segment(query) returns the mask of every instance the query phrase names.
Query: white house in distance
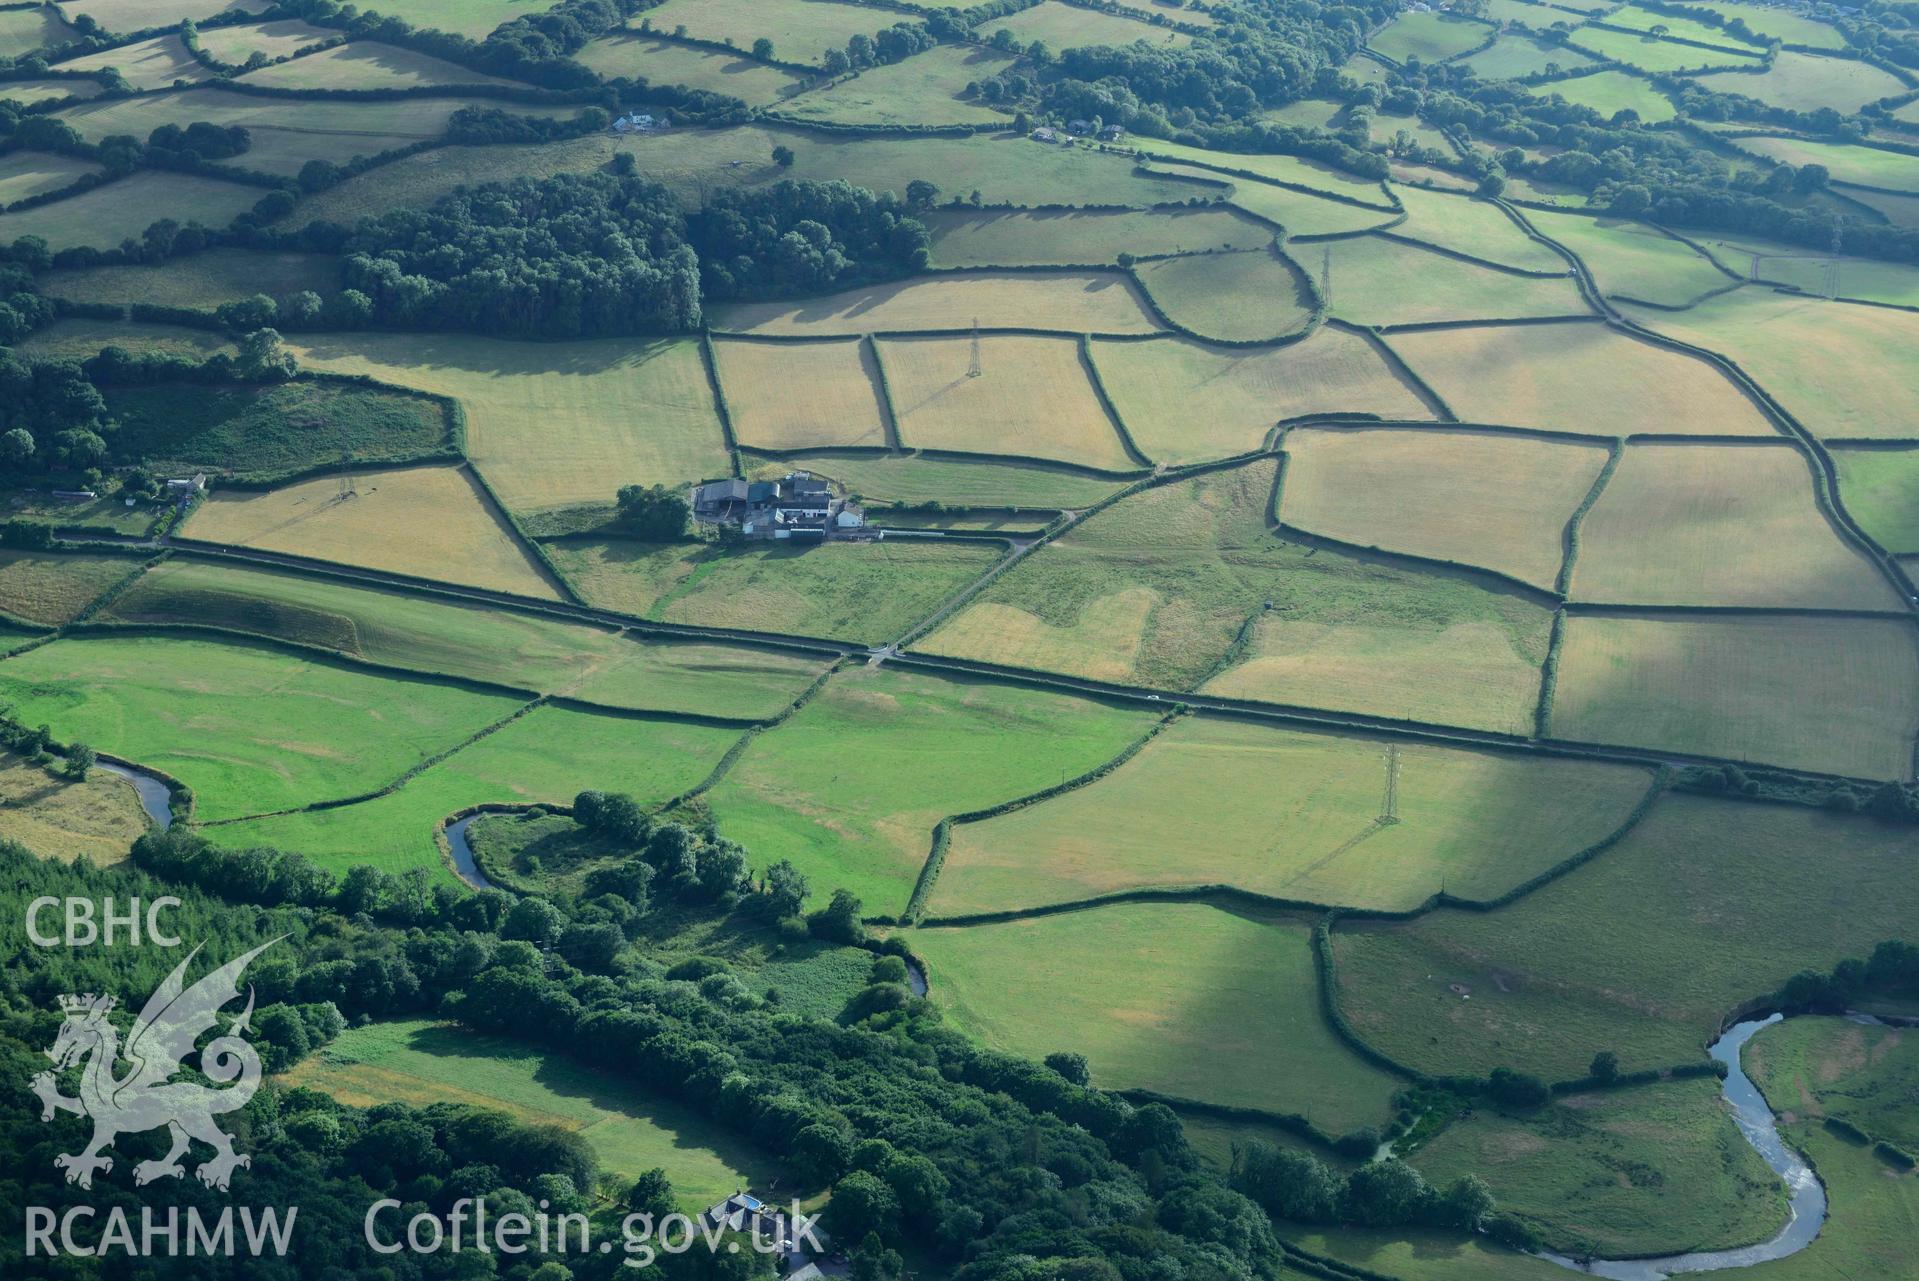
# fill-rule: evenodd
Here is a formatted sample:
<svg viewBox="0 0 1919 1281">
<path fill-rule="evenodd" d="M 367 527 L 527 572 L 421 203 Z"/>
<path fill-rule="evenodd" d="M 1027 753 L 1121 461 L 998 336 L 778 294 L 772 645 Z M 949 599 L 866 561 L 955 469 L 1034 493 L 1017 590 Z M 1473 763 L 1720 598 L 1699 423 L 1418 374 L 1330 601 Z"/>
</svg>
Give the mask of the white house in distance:
<svg viewBox="0 0 1919 1281">
<path fill-rule="evenodd" d="M 835 494 L 826 480 L 798 470 L 777 481 L 749 482 L 735 477 L 693 486 L 691 503 L 695 520 L 706 524 L 735 525 L 749 538 L 824 540 L 863 531 L 865 523 L 861 507 Z"/>
</svg>

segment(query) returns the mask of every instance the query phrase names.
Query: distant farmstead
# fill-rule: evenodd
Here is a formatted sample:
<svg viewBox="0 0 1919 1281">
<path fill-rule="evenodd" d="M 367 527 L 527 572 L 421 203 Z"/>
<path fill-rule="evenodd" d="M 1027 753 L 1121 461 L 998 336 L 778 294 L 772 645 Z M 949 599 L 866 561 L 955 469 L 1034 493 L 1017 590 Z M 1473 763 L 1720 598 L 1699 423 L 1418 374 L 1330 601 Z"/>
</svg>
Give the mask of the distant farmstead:
<svg viewBox="0 0 1919 1281">
<path fill-rule="evenodd" d="M 618 133 L 650 132 L 662 126 L 660 120 L 653 115 L 636 113 L 621 116 L 613 122 L 612 129 Z"/>
<path fill-rule="evenodd" d="M 833 493 L 828 481 L 805 472 L 792 472 L 780 480 L 751 482 L 735 478 L 694 486 L 692 498 L 693 516 L 700 523 L 737 526 L 746 537 L 757 538 L 823 540 L 831 536 L 865 530 L 864 514 L 858 506 Z"/>
</svg>

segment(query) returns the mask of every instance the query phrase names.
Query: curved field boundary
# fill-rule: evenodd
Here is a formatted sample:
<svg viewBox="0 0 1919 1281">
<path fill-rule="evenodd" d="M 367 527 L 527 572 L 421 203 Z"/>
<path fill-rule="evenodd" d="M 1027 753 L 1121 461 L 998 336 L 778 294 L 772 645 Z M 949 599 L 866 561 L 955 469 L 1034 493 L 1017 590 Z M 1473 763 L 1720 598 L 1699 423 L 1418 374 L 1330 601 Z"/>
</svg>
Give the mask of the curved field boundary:
<svg viewBox="0 0 1919 1281">
<path fill-rule="evenodd" d="M 1625 439 L 1614 439 L 1610 445 L 1608 458 L 1584 498 L 1571 515 L 1562 533 L 1563 558 L 1561 566 L 1555 581 L 1555 591 L 1563 598 L 1568 595 L 1579 549 L 1579 532 L 1584 519 L 1596 503 L 1624 457 Z"/>
<path fill-rule="evenodd" d="M 1150 465 L 1124 471 L 1109 470 L 1061 460 L 982 451 L 970 452 L 947 449 L 919 448 L 906 444 L 897 450 L 879 446 L 813 446 L 782 450 L 748 445 L 740 447 L 740 452 L 777 461 L 787 461 L 824 457 L 860 458 L 915 457 L 939 461 L 974 463 L 993 463 L 1057 471 L 1094 479 L 1120 481 L 1137 479 L 1151 473 Z"/>
<path fill-rule="evenodd" d="M 1550 626 L 1547 654 L 1542 665 L 1541 679 L 1534 717 L 1534 738 L 1543 741 L 1550 737 L 1551 716 L 1556 697 L 1556 684 L 1563 645 L 1566 613 L 1563 606 L 1554 612 Z"/>
<path fill-rule="evenodd" d="M 1391 192 L 1384 180 L 1380 181 L 1381 190 L 1389 203 L 1379 205 L 1342 193 L 1276 178 L 1203 160 L 1134 151 L 1132 155 L 1140 165 L 1161 164 L 1176 164 L 1301 193 L 1376 212 L 1405 214 L 1404 206 Z M 1309 156 L 1294 154 L 1295 159 L 1316 160 Z"/>
<path fill-rule="evenodd" d="M 1081 335 L 1077 348 L 1079 361 L 1098 402 L 1112 425 L 1127 455 L 1143 468 L 1151 469 L 1155 462 L 1140 448 L 1107 390 L 1092 357 L 1089 336 Z"/>
<path fill-rule="evenodd" d="M 1549 608 L 1557 608 L 1564 603 L 1563 593 L 1555 589 L 1550 590 L 1489 567 L 1345 540 L 1316 533 L 1301 526 L 1277 520 L 1271 528 L 1275 535 L 1297 542 L 1330 550 L 1357 554 L 1428 574 L 1443 573 L 1492 579 L 1498 588 Z"/>
<path fill-rule="evenodd" d="M 470 475 L 493 509 L 496 517 L 504 523 L 522 549 L 534 562 L 541 573 L 566 601 L 577 604 L 586 603 L 560 571 L 544 547 L 528 533 L 515 514 L 501 500 L 479 468 L 468 461 L 463 463 L 461 469 Z"/>
<path fill-rule="evenodd" d="M 1157 1103 L 1178 1109 L 1223 1120 L 1256 1123 L 1279 1129 L 1327 1150 L 1333 1150 L 1335 1137 L 1321 1130 L 1301 1114 L 1281 1113 L 1244 1106 L 1221 1104 L 1162 1093 L 1146 1089 L 1130 1088 L 1108 1091 L 1113 1095 L 1137 1106 Z"/>
<path fill-rule="evenodd" d="M 1553 271 L 1518 267 L 1489 260 L 1412 236 L 1388 230 L 1377 229 L 1350 235 L 1327 236 L 1319 239 L 1345 239 L 1368 235 L 1431 252 L 1440 256 L 1511 276 L 1535 279 L 1560 279 L 1570 276 L 1570 271 Z"/>
<path fill-rule="evenodd" d="M 831 665 L 784 707 L 767 720 L 749 726 L 728 749 L 704 778 L 686 791 L 655 806 L 651 812 L 658 813 L 668 812 L 695 799 L 719 784 L 758 735 L 778 726 L 795 714 L 822 691 L 832 676 L 840 670 L 842 663 L 838 662 Z"/>
<path fill-rule="evenodd" d="M 1444 320 L 1383 325 L 1376 326 L 1376 332 L 1383 336 L 1397 334 L 1491 327 L 1514 327 L 1596 322 L 1600 317 L 1588 314 L 1565 314 L 1554 316 L 1541 316 L 1461 320 Z"/>
</svg>

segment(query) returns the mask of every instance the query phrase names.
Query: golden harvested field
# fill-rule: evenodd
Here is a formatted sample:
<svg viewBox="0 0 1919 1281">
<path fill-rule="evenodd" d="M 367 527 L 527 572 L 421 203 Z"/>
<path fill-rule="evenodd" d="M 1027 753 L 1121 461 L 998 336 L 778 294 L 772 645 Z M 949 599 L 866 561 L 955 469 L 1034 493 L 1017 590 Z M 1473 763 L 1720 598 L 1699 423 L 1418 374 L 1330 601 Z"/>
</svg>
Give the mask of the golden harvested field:
<svg viewBox="0 0 1919 1281">
<path fill-rule="evenodd" d="M 1393 191 L 1407 210 L 1407 220 L 1393 229 L 1394 233 L 1503 265 L 1533 270 L 1556 272 L 1565 271 L 1565 263 L 1554 251 L 1530 238 L 1504 211 L 1489 201 L 1399 185 Z"/>
<path fill-rule="evenodd" d="M 370 41 L 358 41 L 245 74 L 245 83 L 290 90 L 344 90 L 407 89 L 484 84 L 502 85 L 516 83 L 404 48 Z"/>
<path fill-rule="evenodd" d="M 1270 340 L 1296 333 L 1310 320 L 1309 302 L 1296 267 L 1270 249 L 1175 258 L 1143 263 L 1137 269 L 1139 279 L 1158 306 L 1174 322 L 1206 338 L 1233 342 Z"/>
<path fill-rule="evenodd" d="M 1396 217 L 1389 209 L 1364 208 L 1261 182 L 1194 166 L 1148 158 L 1142 163 L 1148 173 L 1174 176 L 1190 180 L 1184 184 L 1184 198 L 1223 197 L 1234 207 L 1281 224 L 1290 236 L 1345 233 L 1376 228 L 1390 223 Z"/>
<path fill-rule="evenodd" d="M 0 157 L 0 206 L 67 187 L 82 177 L 102 171 L 102 166 L 83 159 L 49 153 L 17 150 Z"/>
<path fill-rule="evenodd" d="M 968 376 L 974 346 L 970 338 L 887 339 L 878 344 L 904 448 L 1028 456 L 1113 471 L 1136 469 L 1081 364 L 1078 342 L 1073 338 L 994 335 L 979 339 L 980 376 Z"/>
<path fill-rule="evenodd" d="M 265 493 L 217 492 L 188 519 L 184 533 L 191 538 L 235 544 L 537 597 L 555 598 L 558 594 L 503 520 L 496 515 L 473 480 L 457 467 L 424 467 L 352 473 L 350 497 L 341 498 L 342 477 L 324 476 Z"/>
<path fill-rule="evenodd" d="M 630 483 L 676 483 L 718 476 L 728 471 L 718 416 L 695 340 L 608 339 L 573 342 L 525 342 L 455 335 L 344 334 L 301 337 L 293 346 L 306 368 L 359 374 L 454 397 L 467 411 L 467 455 L 510 509 L 523 513 L 611 501 L 619 486 Z"/>
<path fill-rule="evenodd" d="M 212 28 L 199 32 L 199 44 L 206 54 L 223 63 L 243 66 L 256 51 L 269 59 L 290 55 L 301 49 L 339 38 L 342 33 L 297 20 L 280 20 L 256 24 Z"/>
<path fill-rule="evenodd" d="M 1569 615 L 1560 654 L 1551 725 L 1553 737 L 1701 754 L 1879 779 L 1908 778 L 1912 772 L 1915 731 L 1919 729 L 1919 655 L 1909 625 L 1901 621 L 1794 617 L 1753 617 L 1679 620 Z"/>
<path fill-rule="evenodd" d="M 1260 447 L 1278 422 L 1320 413 L 1341 412 L 1372 413 L 1389 420 L 1425 420 L 1432 413 L 1364 337 L 1324 326 L 1303 342 L 1268 348 L 1220 348 L 1180 336 L 1146 341 L 1095 341 L 1090 350 L 1104 386 L 1140 450 L 1157 462 L 1177 464 L 1230 456 Z"/>
<path fill-rule="evenodd" d="M 963 98 L 967 86 L 1011 68 L 1013 59 L 978 47 L 942 44 L 893 64 L 878 66 L 831 85 L 804 93 L 781 104 L 782 113 L 802 121 L 865 126 L 914 125 L 926 126 L 1012 123 L 1010 116 L 989 108 L 982 100 Z M 889 25 L 880 17 L 877 26 Z"/>
<path fill-rule="evenodd" d="M 132 558 L 7 550 L 0 552 L 0 614 L 32 624 L 55 628 L 65 624 L 108 588 L 132 574 L 141 562 Z"/>
<path fill-rule="evenodd" d="M 257 12 L 266 7 L 265 0 L 64 0 L 64 11 L 69 17 L 84 14 L 91 17 L 107 32 L 128 32 L 175 24 L 188 18 L 197 22 L 236 11 Z"/>
<path fill-rule="evenodd" d="M 278 299 L 303 290 L 328 293 L 340 287 L 338 261 L 331 256 L 290 252 L 272 252 L 233 248 L 215 248 L 157 265 L 117 265 L 56 270 L 41 279 L 47 295 L 78 302 L 120 304 L 144 302 L 177 307 L 207 309 L 261 292 Z"/>
<path fill-rule="evenodd" d="M 210 78 L 213 73 L 191 54 L 176 35 L 167 35 L 83 55 L 56 64 L 61 71 L 93 72 L 116 68 L 131 86 L 138 90 L 162 89 L 181 83 L 196 83 Z"/>
<path fill-rule="evenodd" d="M 83 783 L 69 782 L 13 753 L 0 753 L 0 840 L 18 841 L 38 856 L 68 862 L 83 859 L 100 866 L 122 862 L 128 857 L 132 843 L 147 830 L 148 820 L 131 782 L 97 767 Z"/>
<path fill-rule="evenodd" d="M 803 343 L 719 339 L 714 342 L 715 361 L 736 438 L 742 445 L 771 450 L 858 446 L 885 447 L 888 443 L 879 397 L 879 373 L 866 340 L 856 338 Z"/>
<path fill-rule="evenodd" d="M 940 267 L 1110 264 L 1123 252 L 1137 256 L 1199 252 L 1223 248 L 1254 249 L 1271 243 L 1272 230 L 1229 209 L 1128 211 L 1053 209 L 1028 211 L 934 211 L 922 216 L 933 236 L 932 261 Z"/>
<path fill-rule="evenodd" d="M 1564 555 L 1564 528 L 1603 468 L 1608 456 L 1606 448 L 1488 433 L 1447 432 L 1442 429 L 1378 430 L 1307 430 L 1291 431 L 1284 442 L 1288 457 L 1280 509 L 1281 521 L 1304 531 L 1360 545 L 1486 567 L 1548 590 L 1555 584 Z"/>
<path fill-rule="evenodd" d="M 1462 421 L 1538 428 L 1605 436 L 1651 431 L 1774 438 L 1778 433 L 1731 381 L 1704 361 L 1623 336 L 1596 322 L 1523 326 L 1496 326 L 1395 334 L 1389 344 L 1438 391 Z"/>
<path fill-rule="evenodd" d="M 1919 410 L 1919 315 L 1888 308 L 1859 306 L 1757 290 L 1740 290 L 1681 313 L 1660 313 L 1649 309 L 1627 308 L 1633 318 L 1661 333 L 1717 351 L 1734 361 L 1803 424 L 1821 437 L 1912 438 Z"/>
<path fill-rule="evenodd" d="M 1587 847 L 1622 824 L 1652 782 L 1649 770 L 1585 762 L 1531 760 L 1345 736 L 1301 733 L 1238 720 L 1200 716 L 1179 720 L 1120 768 L 1086 787 L 979 823 L 956 825 L 929 909 L 933 917 L 1050 905 L 1135 889 L 1225 884 L 1290 900 L 1396 910 L 1414 909 L 1440 889 L 1470 899 L 1491 899 Z"/>
<path fill-rule="evenodd" d="M 616 31 L 583 47 L 574 58 L 606 78 L 643 77 L 652 83 L 673 84 L 735 97 L 751 106 L 766 106 L 797 91 L 806 83 L 800 76 L 738 54 L 678 44 L 633 31 Z"/>
<path fill-rule="evenodd" d="M 871 333 L 969 329 L 976 323 L 1068 332 L 1151 333 L 1159 328 L 1144 309 L 1128 277 L 1117 274 L 1077 272 L 999 274 L 980 272 L 917 278 L 803 300 L 723 305 L 708 312 L 715 331 L 818 336 Z"/>
<path fill-rule="evenodd" d="M 1813 472 L 1799 449 L 1783 442 L 1776 445 L 1631 445 L 1582 525 L 1570 596 L 1577 601 L 1638 604 L 1682 604 L 1899 610 L 1902 601 L 1871 560 L 1845 540 L 1816 504 Z"/>
<path fill-rule="evenodd" d="M 1310 269 L 1326 269 L 1331 287 L 1332 315 L 1361 326 L 1381 326 L 1447 321 L 1489 321 L 1589 314 L 1588 308 L 1570 274 L 1547 278 L 1514 274 L 1462 261 L 1412 245 L 1380 237 L 1366 236 L 1327 243 L 1316 256 L 1311 246 L 1298 247 Z"/>
<path fill-rule="evenodd" d="M 53 251 L 79 246 L 114 249 L 126 238 L 138 239 L 150 224 L 166 217 L 184 224 L 198 223 L 211 229 L 224 229 L 236 215 L 251 208 L 265 194 L 258 188 L 191 174 L 157 170 L 143 170 L 84 193 L 27 210 L 0 215 L 0 239 L 9 242 L 25 234 L 43 237 Z"/>
</svg>

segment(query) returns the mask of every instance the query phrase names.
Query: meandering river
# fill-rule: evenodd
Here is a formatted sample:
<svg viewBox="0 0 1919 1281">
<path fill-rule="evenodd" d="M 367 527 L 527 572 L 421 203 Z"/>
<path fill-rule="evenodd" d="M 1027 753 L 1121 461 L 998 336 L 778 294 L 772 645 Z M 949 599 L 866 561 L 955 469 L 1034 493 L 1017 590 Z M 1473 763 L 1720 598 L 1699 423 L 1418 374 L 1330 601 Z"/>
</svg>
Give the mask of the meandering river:
<svg viewBox="0 0 1919 1281">
<path fill-rule="evenodd" d="M 172 824 L 171 793 L 167 784 L 158 778 L 132 767 L 102 760 L 96 762 L 94 768 L 127 780 L 132 784 L 148 817 L 163 831 Z"/>
</svg>

